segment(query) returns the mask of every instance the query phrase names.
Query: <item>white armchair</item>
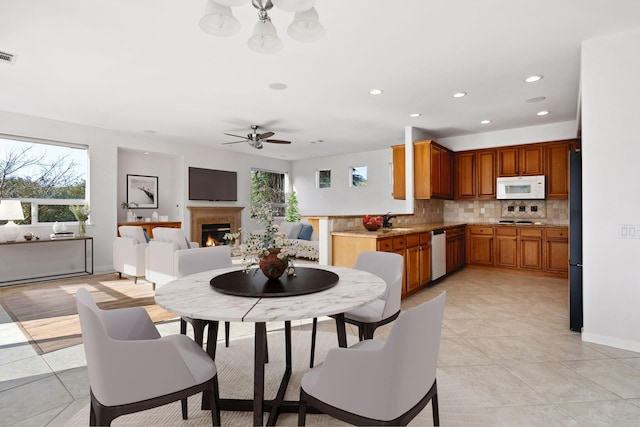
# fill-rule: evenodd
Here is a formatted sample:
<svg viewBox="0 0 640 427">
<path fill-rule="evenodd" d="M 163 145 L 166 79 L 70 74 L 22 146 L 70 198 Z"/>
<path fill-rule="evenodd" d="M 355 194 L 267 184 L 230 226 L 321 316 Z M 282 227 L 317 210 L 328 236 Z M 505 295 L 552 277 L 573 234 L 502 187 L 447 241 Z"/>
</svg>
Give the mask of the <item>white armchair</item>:
<svg viewBox="0 0 640 427">
<path fill-rule="evenodd" d="M 436 374 L 445 301 L 445 292 L 437 297 L 417 307 L 401 313 L 393 325 L 386 342 L 371 339 L 362 341 L 349 348 L 335 348 L 330 350 L 324 363 L 306 373 L 301 380 L 299 415 L 298 426 L 305 426 L 306 406 L 308 405 L 343 421 L 356 425 L 407 425 L 431 400 L 432 404 L 433 425 L 439 426 Z"/>
<path fill-rule="evenodd" d="M 176 252 L 200 247 L 197 242 L 189 242 L 182 229 L 159 227 L 153 229 L 153 234 L 154 238 L 149 243 L 146 253 L 146 268 L 145 273 L 146 279 L 153 283 L 153 289 L 176 279 L 178 276 L 175 262 Z"/>
<path fill-rule="evenodd" d="M 146 260 L 146 251 L 148 239 L 141 226 L 119 226 L 119 231 L 120 237 L 116 237 L 113 244 L 113 268 L 118 272 L 121 279 L 123 274 L 134 277 L 134 282 L 137 283 L 137 278 L 145 276 Z"/>
</svg>

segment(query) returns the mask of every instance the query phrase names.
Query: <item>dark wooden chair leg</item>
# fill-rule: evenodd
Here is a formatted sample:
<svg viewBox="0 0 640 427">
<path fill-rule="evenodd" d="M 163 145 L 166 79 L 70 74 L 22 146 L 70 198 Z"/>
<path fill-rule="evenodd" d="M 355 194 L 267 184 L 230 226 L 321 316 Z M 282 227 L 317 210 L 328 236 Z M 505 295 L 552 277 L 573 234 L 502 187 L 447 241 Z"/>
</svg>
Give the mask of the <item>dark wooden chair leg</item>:
<svg viewBox="0 0 640 427">
<path fill-rule="evenodd" d="M 312 329 L 311 345 L 310 360 L 310 368 L 313 368 L 314 364 L 315 352 L 316 339 L 317 325 L 317 318 L 313 318 Z"/>
<path fill-rule="evenodd" d="M 182 418 L 183 420 L 187 420 L 188 418 L 188 413 L 187 398 L 181 399 Z"/>
<path fill-rule="evenodd" d="M 439 426 L 439 411 L 438 402 L 437 391 L 436 391 L 431 400 L 432 405 L 432 409 L 433 421 L 434 426 Z"/>
<path fill-rule="evenodd" d="M 122 278 L 122 273 L 120 272 L 118 272 L 119 276 L 119 280 L 123 279 Z"/>
<path fill-rule="evenodd" d="M 225 322 L 225 347 L 229 347 L 230 329 L 230 322 Z"/>
<path fill-rule="evenodd" d="M 211 381 L 211 389 L 209 395 L 211 409 L 212 419 L 212 426 L 221 426 L 220 406 L 219 395 L 219 390 L 218 379 L 217 374 Z"/>
<path fill-rule="evenodd" d="M 301 391 L 298 415 L 298 426 L 305 426 L 306 424 L 306 403 L 303 399 L 303 393 L 301 389 Z"/>
<path fill-rule="evenodd" d="M 187 326 L 187 322 L 182 318 L 180 320 L 180 334 L 185 335 L 186 335 Z"/>
</svg>

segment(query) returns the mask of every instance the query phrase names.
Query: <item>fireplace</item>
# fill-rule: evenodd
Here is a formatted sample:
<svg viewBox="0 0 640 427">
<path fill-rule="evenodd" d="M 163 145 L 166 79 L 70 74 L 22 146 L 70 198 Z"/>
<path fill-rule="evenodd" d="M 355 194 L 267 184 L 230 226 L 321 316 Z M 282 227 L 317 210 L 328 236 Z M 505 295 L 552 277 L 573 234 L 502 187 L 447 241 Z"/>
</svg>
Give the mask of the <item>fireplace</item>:
<svg viewBox="0 0 640 427">
<path fill-rule="evenodd" d="M 190 241 L 199 242 L 205 247 L 208 237 L 205 237 L 205 231 L 209 234 L 209 226 L 216 228 L 227 228 L 224 230 L 220 230 L 216 231 L 216 235 L 211 237 L 216 239 L 221 244 L 225 244 L 223 237 L 226 232 L 237 232 L 241 226 L 241 212 L 245 207 L 209 207 L 191 206 L 186 208 L 190 211 Z"/>
<path fill-rule="evenodd" d="M 202 224 L 201 229 L 201 240 L 200 245 L 201 247 L 210 246 L 225 245 L 224 235 L 231 232 L 231 227 L 230 223 L 216 223 L 212 224 Z"/>
</svg>

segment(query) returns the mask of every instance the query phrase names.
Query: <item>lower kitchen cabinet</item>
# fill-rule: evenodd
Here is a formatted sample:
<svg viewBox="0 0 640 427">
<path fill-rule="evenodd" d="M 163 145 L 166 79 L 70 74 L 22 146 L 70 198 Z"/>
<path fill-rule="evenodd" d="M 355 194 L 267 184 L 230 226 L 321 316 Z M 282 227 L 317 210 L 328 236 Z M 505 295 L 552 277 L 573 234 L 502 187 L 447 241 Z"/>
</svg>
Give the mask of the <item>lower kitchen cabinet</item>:
<svg viewBox="0 0 640 427">
<path fill-rule="evenodd" d="M 517 268 L 518 264 L 517 249 L 518 244 L 517 233 L 517 229 L 514 227 L 496 227 L 495 234 L 495 265 L 500 267 L 511 268 Z"/>
<path fill-rule="evenodd" d="M 407 235 L 407 246 L 405 258 L 406 272 L 406 278 L 405 289 L 406 293 L 411 293 L 426 284 L 431 280 L 431 237 L 430 233 L 422 233 Z"/>
<path fill-rule="evenodd" d="M 493 226 L 486 225 L 467 226 L 467 264 L 473 266 L 524 271 L 562 277 L 568 277 L 568 229 L 564 227 L 542 227 L 502 225 Z"/>
<path fill-rule="evenodd" d="M 474 265 L 494 265 L 493 248 L 493 227 L 489 226 L 468 226 L 467 259 L 467 263 Z"/>
<path fill-rule="evenodd" d="M 568 274 L 569 245 L 568 236 L 568 230 L 565 228 L 548 228 L 546 235 L 546 263 L 545 267 L 547 271 L 563 273 Z"/>
<path fill-rule="evenodd" d="M 543 269 L 543 247 L 542 238 L 543 230 L 539 228 L 520 227 L 518 230 L 519 238 L 518 248 L 519 256 L 519 263 L 518 267 L 522 269 L 541 270 Z"/>
<path fill-rule="evenodd" d="M 446 272 L 448 273 L 462 268 L 465 264 L 465 227 L 457 227 L 446 230 Z"/>
</svg>

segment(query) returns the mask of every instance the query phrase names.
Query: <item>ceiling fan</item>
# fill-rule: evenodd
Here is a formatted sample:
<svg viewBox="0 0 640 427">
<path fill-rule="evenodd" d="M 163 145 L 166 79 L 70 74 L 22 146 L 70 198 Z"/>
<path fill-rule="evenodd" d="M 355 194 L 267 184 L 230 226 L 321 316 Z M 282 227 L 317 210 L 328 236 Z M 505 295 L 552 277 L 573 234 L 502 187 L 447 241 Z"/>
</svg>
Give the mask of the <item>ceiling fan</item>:
<svg viewBox="0 0 640 427">
<path fill-rule="evenodd" d="M 259 126 L 255 125 L 251 125 L 252 133 L 250 133 L 245 137 L 238 135 L 230 134 L 225 132 L 225 135 L 241 138 L 243 138 L 239 141 L 235 141 L 223 143 L 223 145 L 237 144 L 236 143 L 246 142 L 252 147 L 258 149 L 263 149 L 263 143 L 290 144 L 291 144 L 291 141 L 280 140 L 274 139 L 267 139 L 274 135 L 274 132 L 267 132 L 259 134 L 257 132 Z"/>
</svg>

